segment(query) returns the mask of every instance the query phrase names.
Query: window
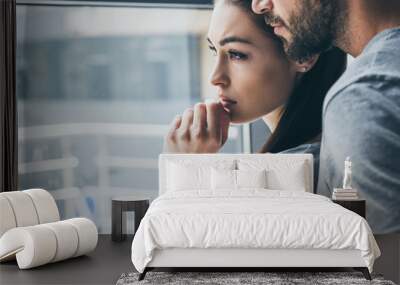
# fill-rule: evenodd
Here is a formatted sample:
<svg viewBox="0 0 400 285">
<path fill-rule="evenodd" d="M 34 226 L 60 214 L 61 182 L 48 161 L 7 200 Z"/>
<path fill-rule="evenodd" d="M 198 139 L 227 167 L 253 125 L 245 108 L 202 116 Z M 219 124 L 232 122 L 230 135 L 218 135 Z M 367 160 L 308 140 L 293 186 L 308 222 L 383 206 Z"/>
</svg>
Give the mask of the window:
<svg viewBox="0 0 400 285">
<path fill-rule="evenodd" d="M 62 1 L 48 1 L 39 5 L 26 2 L 17 4 L 17 83 L 19 138 L 19 181 L 21 189 L 42 188 L 49 190 L 56 199 L 62 218 L 85 216 L 96 222 L 100 233 L 110 233 L 111 207 L 111 197 L 122 195 L 143 195 L 156 197 L 158 189 L 158 156 L 162 151 L 163 138 L 174 115 L 197 102 L 213 95 L 214 91 L 207 79 L 214 62 L 205 41 L 211 10 L 181 6 L 177 7 L 134 5 L 118 6 L 99 2 L 95 5 L 81 5 L 76 1 L 71 5 L 62 5 Z M 229 140 L 221 152 L 242 152 L 241 127 L 231 127 Z"/>
</svg>

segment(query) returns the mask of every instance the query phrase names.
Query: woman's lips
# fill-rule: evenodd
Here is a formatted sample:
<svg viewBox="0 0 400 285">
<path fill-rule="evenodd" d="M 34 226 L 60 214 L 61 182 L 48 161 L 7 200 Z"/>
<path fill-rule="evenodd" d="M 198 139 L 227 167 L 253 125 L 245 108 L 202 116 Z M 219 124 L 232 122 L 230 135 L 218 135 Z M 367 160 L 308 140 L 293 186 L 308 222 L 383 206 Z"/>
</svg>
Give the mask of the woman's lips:
<svg viewBox="0 0 400 285">
<path fill-rule="evenodd" d="M 224 96 L 219 96 L 220 100 L 220 102 L 222 105 L 225 111 L 227 111 L 229 114 L 231 111 L 233 106 L 237 104 L 237 101 L 230 99 Z"/>
<path fill-rule="evenodd" d="M 219 95 L 220 102 L 226 102 L 228 103 L 235 104 L 238 102 L 234 100 L 227 97 L 223 95 Z"/>
</svg>

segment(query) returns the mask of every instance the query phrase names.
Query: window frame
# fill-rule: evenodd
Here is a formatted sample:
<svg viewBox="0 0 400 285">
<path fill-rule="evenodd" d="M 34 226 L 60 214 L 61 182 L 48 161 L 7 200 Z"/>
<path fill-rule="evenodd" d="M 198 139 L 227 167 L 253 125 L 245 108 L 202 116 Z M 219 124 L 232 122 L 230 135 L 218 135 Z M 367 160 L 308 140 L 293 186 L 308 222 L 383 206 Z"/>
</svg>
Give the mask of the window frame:
<svg viewBox="0 0 400 285">
<path fill-rule="evenodd" d="M 83 0 L 16 0 L 16 5 L 34 5 L 57 6 L 85 6 L 108 7 L 136 7 L 159 8 L 171 8 L 194 9 L 192 8 L 201 9 L 212 9 L 213 5 L 213 0 L 158 0 L 156 1 L 146 0 Z"/>
</svg>

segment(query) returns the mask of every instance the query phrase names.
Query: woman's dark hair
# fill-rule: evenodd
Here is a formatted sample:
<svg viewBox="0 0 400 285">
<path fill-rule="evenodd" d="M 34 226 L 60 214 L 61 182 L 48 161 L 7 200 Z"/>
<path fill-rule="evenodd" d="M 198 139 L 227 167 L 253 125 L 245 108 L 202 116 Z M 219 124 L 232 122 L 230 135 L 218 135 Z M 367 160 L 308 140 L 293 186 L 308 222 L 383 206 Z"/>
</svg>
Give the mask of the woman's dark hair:
<svg viewBox="0 0 400 285">
<path fill-rule="evenodd" d="M 323 102 L 328 91 L 331 87 L 344 72 L 346 65 L 346 54 L 337 48 L 333 48 L 321 54 L 317 62 L 309 72 L 305 73 L 289 97 L 283 113 L 276 128 L 269 137 L 267 141 L 258 152 L 263 153 L 269 152 L 274 153 L 283 151 L 311 141 L 320 135 L 322 131 L 322 118 Z"/>
<path fill-rule="evenodd" d="M 344 72 L 347 63 L 346 54 L 337 48 L 333 48 L 321 54 L 318 60 L 314 66 L 309 72 L 305 73 L 294 89 L 288 100 L 282 115 L 276 128 L 265 143 L 258 152 L 263 153 L 269 152 L 274 153 L 280 152 L 300 145 L 311 141 L 320 135 L 322 131 L 322 112 L 324 99 L 328 91 L 331 87 Z M 279 42 L 283 51 L 283 45 L 277 36 L 273 33 L 272 28 L 266 26 L 264 16 L 255 14 L 251 8 L 251 0 L 223 0 L 229 3 L 238 6 L 250 14 L 257 26 Z"/>
</svg>

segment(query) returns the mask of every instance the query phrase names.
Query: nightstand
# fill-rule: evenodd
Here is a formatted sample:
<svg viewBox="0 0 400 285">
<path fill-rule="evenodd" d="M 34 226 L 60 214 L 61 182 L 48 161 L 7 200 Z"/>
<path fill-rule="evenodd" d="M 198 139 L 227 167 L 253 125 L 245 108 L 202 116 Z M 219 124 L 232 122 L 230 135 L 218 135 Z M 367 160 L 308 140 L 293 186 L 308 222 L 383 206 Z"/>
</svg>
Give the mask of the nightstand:
<svg viewBox="0 0 400 285">
<path fill-rule="evenodd" d="M 356 200 L 332 200 L 333 202 L 342 206 L 343 207 L 356 213 L 364 218 L 365 218 L 366 214 L 366 201 L 362 199 L 358 199 Z"/>
<path fill-rule="evenodd" d="M 112 199 L 112 241 L 122 241 L 126 239 L 126 234 L 122 233 L 126 227 L 126 216 L 124 216 L 124 212 L 130 211 L 134 211 L 135 217 L 135 234 L 136 232 L 141 220 L 144 216 L 149 206 L 150 197 L 125 196 L 123 197 L 116 197 Z"/>
</svg>

